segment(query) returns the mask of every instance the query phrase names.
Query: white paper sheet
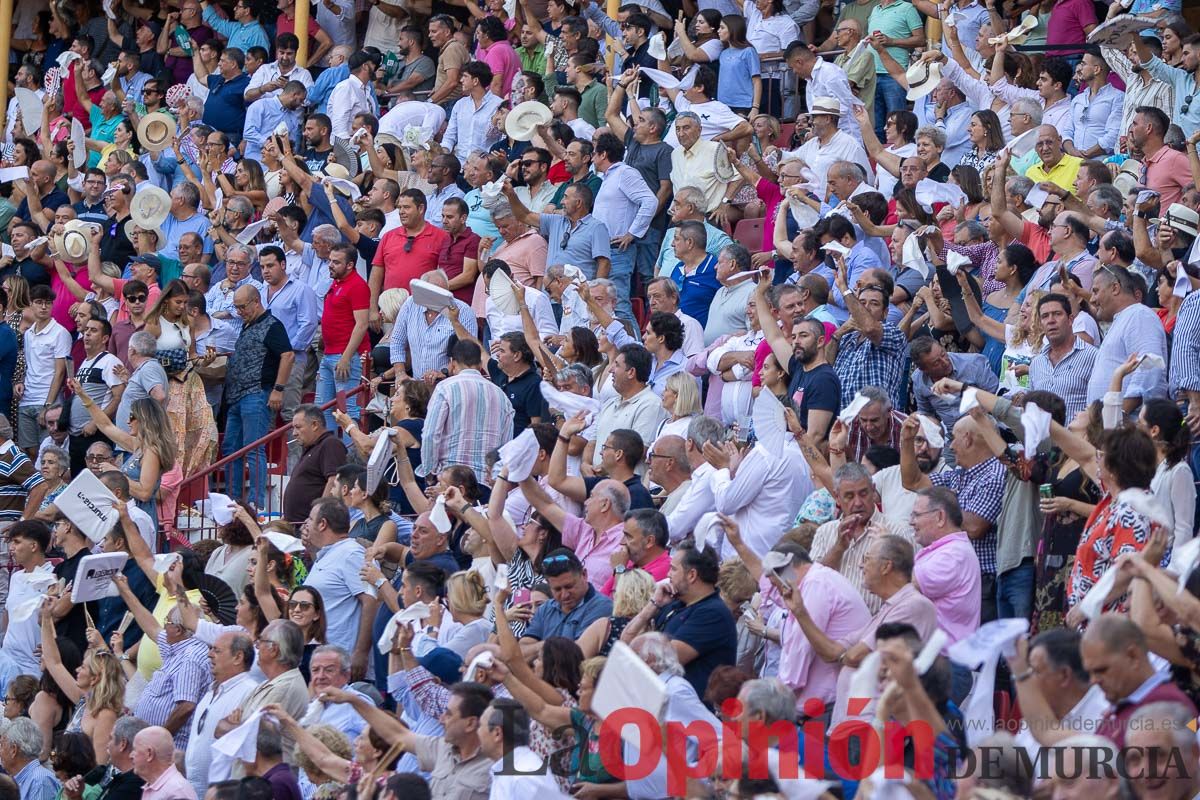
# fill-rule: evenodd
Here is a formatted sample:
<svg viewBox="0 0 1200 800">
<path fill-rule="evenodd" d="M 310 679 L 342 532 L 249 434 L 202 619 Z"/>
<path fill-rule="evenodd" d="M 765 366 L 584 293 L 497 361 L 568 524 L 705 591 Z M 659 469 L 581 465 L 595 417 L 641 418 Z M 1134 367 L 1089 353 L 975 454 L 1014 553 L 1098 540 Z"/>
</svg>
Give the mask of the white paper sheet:
<svg viewBox="0 0 1200 800">
<path fill-rule="evenodd" d="M 366 478 L 368 495 L 373 494 L 377 489 L 384 476 L 387 467 L 394 455 L 392 444 L 392 437 L 394 430 L 390 428 L 382 428 L 379 433 L 367 462 L 367 471 Z"/>
<path fill-rule="evenodd" d="M 844 408 L 838 416 L 838 419 L 847 426 L 851 425 L 861 411 L 872 401 L 861 393 L 857 393 L 849 405 Z"/>
<path fill-rule="evenodd" d="M 1035 184 L 1026 195 L 1025 201 L 1027 205 L 1033 208 L 1040 209 L 1049 197 L 1049 193 L 1041 187 Z"/>
<path fill-rule="evenodd" d="M 1119 571 L 1114 566 L 1107 570 L 1078 603 L 1079 610 L 1090 620 L 1094 620 L 1102 614 L 1105 601 L 1113 590 Z"/>
<path fill-rule="evenodd" d="M 16 167 L 0 168 L 0 183 L 5 183 L 28 179 L 29 175 L 28 167 L 22 166 Z"/>
<path fill-rule="evenodd" d="M 1177 276 L 1173 286 L 1173 296 L 1183 298 L 1187 296 L 1192 290 L 1191 280 L 1184 269 L 1181 266 L 1178 270 Z"/>
<path fill-rule="evenodd" d="M 647 711 L 660 721 L 667 702 L 666 684 L 626 643 L 618 641 L 613 646 L 595 689 L 592 704 L 596 716 L 602 719 L 621 709 L 639 708 Z M 620 732 L 621 738 L 635 748 L 639 746 L 638 728 L 633 725 L 625 725 Z"/>
<path fill-rule="evenodd" d="M 249 224 L 236 236 L 237 241 L 244 245 L 248 244 L 263 230 L 272 224 L 271 220 L 265 218 Z"/>
<path fill-rule="evenodd" d="M 53 501 L 55 506 L 94 543 L 102 540 L 116 526 L 118 517 L 113 505 L 118 501 L 115 496 L 90 470 L 84 469 Z"/>
<path fill-rule="evenodd" d="M 123 552 L 106 553 L 85 555 L 79 563 L 76 576 L 73 582 L 71 597 L 72 602 L 77 604 L 119 596 L 112 578 L 121 572 L 129 558 L 128 554 Z"/>
<path fill-rule="evenodd" d="M 917 415 L 921 425 L 921 430 L 929 446 L 935 448 L 941 449 L 945 443 L 941 430 L 940 423 L 936 422 L 924 414 Z"/>
<path fill-rule="evenodd" d="M 1024 431 L 1024 445 L 1026 457 L 1032 458 L 1038 446 L 1049 437 L 1051 418 L 1051 414 L 1033 403 L 1027 402 L 1021 414 L 1021 420 Z"/>
<path fill-rule="evenodd" d="M 839 254 L 844 257 L 850 253 L 850 249 L 836 242 L 830 242 L 822 245 L 822 249 L 826 250 L 830 252 Z"/>
<path fill-rule="evenodd" d="M 902 247 L 902 266 L 916 271 L 926 278 L 929 276 L 929 265 L 922 252 L 919 238 L 916 233 L 910 233 Z"/>
<path fill-rule="evenodd" d="M 948 635 L 942 629 L 936 629 L 914 660 L 914 670 L 919 675 L 924 675 L 934 664 L 938 656 L 949 641 Z"/>
</svg>

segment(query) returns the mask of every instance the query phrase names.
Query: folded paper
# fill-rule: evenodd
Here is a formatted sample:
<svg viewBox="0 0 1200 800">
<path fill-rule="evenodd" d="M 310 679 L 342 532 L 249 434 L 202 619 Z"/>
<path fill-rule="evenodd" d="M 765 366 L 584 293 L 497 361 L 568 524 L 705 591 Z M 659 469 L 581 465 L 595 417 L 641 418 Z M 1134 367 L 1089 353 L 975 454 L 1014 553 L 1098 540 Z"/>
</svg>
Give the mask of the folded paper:
<svg viewBox="0 0 1200 800">
<path fill-rule="evenodd" d="M 374 494 L 379 485 L 393 456 L 392 437 L 395 431 L 390 428 L 382 428 L 379 433 L 367 462 L 366 487 L 368 495 Z"/>
<path fill-rule="evenodd" d="M 499 449 L 500 463 L 507 468 L 507 477 L 510 482 L 518 483 L 529 477 L 536 463 L 540 449 L 532 428 L 526 428 L 519 436 L 508 442 Z"/>
</svg>

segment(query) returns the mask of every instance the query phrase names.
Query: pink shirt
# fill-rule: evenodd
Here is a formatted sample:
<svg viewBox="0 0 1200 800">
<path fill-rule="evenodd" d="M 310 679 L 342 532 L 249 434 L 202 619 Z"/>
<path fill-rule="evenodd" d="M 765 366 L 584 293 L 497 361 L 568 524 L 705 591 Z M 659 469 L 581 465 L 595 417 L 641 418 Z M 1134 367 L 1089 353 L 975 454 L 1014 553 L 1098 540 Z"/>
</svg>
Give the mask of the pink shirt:
<svg viewBox="0 0 1200 800">
<path fill-rule="evenodd" d="M 172 765 L 155 780 L 144 787 L 142 795 L 142 800 L 197 800 L 197 796 L 191 783 Z"/>
<path fill-rule="evenodd" d="M 1160 194 L 1161 207 L 1165 208 L 1172 204 L 1180 201 L 1183 191 L 1192 184 L 1189 159 L 1186 155 L 1164 145 L 1151 157 L 1145 159 L 1144 164 L 1146 172 L 1146 186 Z"/>
<path fill-rule="evenodd" d="M 476 47 L 476 58 L 485 63 L 492 69 L 493 75 L 498 74 L 503 76 L 499 96 L 506 97 L 510 94 L 513 79 L 521 69 L 521 61 L 512 46 L 506 41 L 496 42 L 487 49 Z"/>
<path fill-rule="evenodd" d="M 53 318 L 70 331 L 75 332 L 75 321 L 70 312 L 71 307 L 78 301 L 71 293 L 66 284 L 59 276 L 56 269 L 51 274 L 51 287 L 55 294 L 52 310 Z M 80 284 L 86 291 L 92 291 L 92 286 L 88 273 L 86 264 L 78 265 L 68 263 L 67 268 L 76 282 Z"/>
<path fill-rule="evenodd" d="M 588 580 L 595 589 L 599 592 L 612 577 L 613 569 L 610 560 L 612 554 L 620 544 L 623 531 L 623 523 L 619 523 L 599 534 L 582 518 L 567 513 L 562 530 L 562 545 L 573 551 L 586 568 Z"/>
<path fill-rule="evenodd" d="M 816 626 L 834 640 L 852 640 L 872 619 L 859 591 L 838 572 L 815 562 L 809 567 L 799 587 L 806 610 Z M 816 697 L 832 707 L 837 693 L 838 664 L 825 662 L 817 655 L 794 616 L 789 613 L 785 618 L 781 629 L 778 677 L 795 692 L 798 711 L 807 699 Z M 767 603 L 780 607 L 787 607 L 774 585 L 764 575 L 759 583 L 765 607 Z"/>
<path fill-rule="evenodd" d="M 671 563 L 670 552 L 664 550 L 660 555 L 640 568 L 651 574 L 656 582 L 667 577 Z M 615 574 L 610 577 L 601 590 L 602 594 L 611 597 L 615 589 Z M 630 570 L 637 568 L 633 561 L 629 559 L 625 566 Z"/>
<path fill-rule="evenodd" d="M 1086 39 L 1087 34 L 1084 28 L 1097 25 L 1097 19 L 1091 0 L 1059 0 L 1051 11 L 1047 24 L 1046 43 L 1052 45 L 1082 45 Z M 1082 53 L 1082 47 L 1075 49 L 1054 50 L 1056 58 Z"/>
<path fill-rule="evenodd" d="M 945 536 L 926 546 L 916 555 L 912 579 L 922 595 L 932 601 L 936 609 L 939 626 L 949 637 L 952 644 L 975 632 L 980 625 L 981 573 L 977 555 L 966 533 L 960 531 Z"/>
</svg>

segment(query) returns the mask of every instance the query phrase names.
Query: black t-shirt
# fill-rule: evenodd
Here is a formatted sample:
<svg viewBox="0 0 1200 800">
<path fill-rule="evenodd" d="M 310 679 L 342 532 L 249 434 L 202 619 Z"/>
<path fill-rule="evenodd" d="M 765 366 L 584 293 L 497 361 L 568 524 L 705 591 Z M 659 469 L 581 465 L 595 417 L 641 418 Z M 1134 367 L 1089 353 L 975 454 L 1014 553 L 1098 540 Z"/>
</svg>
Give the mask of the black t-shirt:
<svg viewBox="0 0 1200 800">
<path fill-rule="evenodd" d="M 61 205 L 70 205 L 70 200 L 68 195 L 62 190 L 55 188 L 43 198 L 41 200 L 43 210 L 56 211 Z M 23 199 L 18 206 L 15 214 L 15 218 L 27 221 L 31 221 L 28 199 Z"/>
<path fill-rule="evenodd" d="M 131 217 L 127 216 L 121 220 L 111 218 L 105 223 L 106 228 L 101 247 L 101 260 L 114 263 L 123 271 L 135 254 L 135 248 L 125 232 L 125 221 Z"/>
<path fill-rule="evenodd" d="M 67 615 L 56 623 L 56 631 L 59 636 L 68 638 L 86 647 L 86 634 L 87 622 L 84 610 L 85 606 L 94 621 L 99 618 L 99 611 L 96 602 L 73 605 Z M 65 559 L 54 568 L 54 574 L 68 584 L 74 582 L 80 564 L 84 557 L 90 554 L 90 550 L 85 547 L 70 558 Z"/>
<path fill-rule="evenodd" d="M 540 389 L 541 379 L 537 371 L 531 368 L 512 380 L 500 369 L 498 363 L 493 359 L 488 362 L 488 371 L 493 382 L 504 391 L 515 411 L 513 437 L 519 436 L 531 423 L 531 418 L 547 419 L 549 411 Z"/>
<path fill-rule="evenodd" d="M 263 342 L 265 350 L 262 365 L 261 384 L 262 388 L 267 389 L 274 387 L 278 372 L 281 356 L 285 353 L 292 352 L 292 345 L 285 326 L 279 319 L 272 317 L 271 322 Z"/>
<path fill-rule="evenodd" d="M 639 477 L 635 475 L 623 483 L 630 493 L 630 510 L 643 509 L 656 509 L 653 499 Z M 583 477 L 588 497 L 597 485 L 608 478 L 602 477 Z"/>
<path fill-rule="evenodd" d="M 696 690 L 698 696 L 703 697 L 707 689 L 710 674 L 717 666 L 734 664 L 736 660 L 737 642 L 736 621 L 717 591 L 713 591 L 710 595 L 688 606 L 680 600 L 673 601 L 661 610 L 655 620 L 655 629 L 667 635 L 673 640 L 684 642 L 697 651 L 698 657 L 685 666 L 685 678 Z"/>
<path fill-rule="evenodd" d="M 809 410 L 829 411 L 836 415 L 840 406 L 840 382 L 835 370 L 827 364 L 822 364 L 811 370 L 805 371 L 798 357 L 793 356 L 788 367 L 790 375 L 789 398 L 794 397 L 797 391 L 803 391 L 803 397 L 796 411 L 801 425 L 807 429 Z"/>
<path fill-rule="evenodd" d="M 670 181 L 672 148 L 662 141 L 647 145 L 640 144 L 634 138 L 631 127 L 625 137 L 626 152 L 624 162 L 637 169 L 646 182 L 652 193 L 657 194 L 662 180 Z M 654 217 L 651 226 L 658 230 L 665 230 L 668 220 L 667 209 L 670 205 L 670 196 L 668 200 Z"/>
<path fill-rule="evenodd" d="M 305 149 L 299 153 L 299 157 L 307 163 L 310 173 L 315 173 L 323 170 L 333 149 L 331 147 L 320 152 L 314 149 Z"/>
<path fill-rule="evenodd" d="M 50 286 L 51 282 L 50 276 L 46 269 L 39 263 L 29 258 L 24 258 L 14 262 L 6 268 L 0 271 L 0 281 L 15 274 L 23 277 L 31 286 L 40 285 Z"/>
</svg>

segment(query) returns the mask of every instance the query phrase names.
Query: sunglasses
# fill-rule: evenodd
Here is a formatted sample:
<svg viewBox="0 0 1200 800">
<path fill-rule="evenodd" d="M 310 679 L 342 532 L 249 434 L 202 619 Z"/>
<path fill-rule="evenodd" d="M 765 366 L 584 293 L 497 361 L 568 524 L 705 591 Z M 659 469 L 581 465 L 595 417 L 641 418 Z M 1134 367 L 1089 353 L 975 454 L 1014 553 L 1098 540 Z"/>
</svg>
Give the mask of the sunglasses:
<svg viewBox="0 0 1200 800">
<path fill-rule="evenodd" d="M 562 563 L 568 563 L 571 561 L 571 557 L 564 554 L 545 557 L 542 562 L 543 564 Z"/>
<path fill-rule="evenodd" d="M 406 237 L 406 242 L 403 248 L 403 253 L 410 253 L 414 245 L 415 240 L 415 236 L 410 235 Z"/>
<path fill-rule="evenodd" d="M 132 303 L 143 303 L 147 301 L 148 296 L 144 294 L 139 295 L 134 295 L 126 297 L 127 302 Z"/>
<path fill-rule="evenodd" d="M 560 249 L 564 250 L 568 247 L 570 239 L 571 234 L 568 229 L 564 234 L 560 243 Z"/>
<path fill-rule="evenodd" d="M 287 606 L 289 611 L 294 610 L 308 610 L 314 608 L 314 604 L 309 601 L 299 601 L 293 600 L 288 602 Z"/>
</svg>

